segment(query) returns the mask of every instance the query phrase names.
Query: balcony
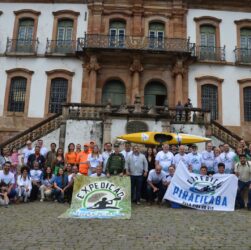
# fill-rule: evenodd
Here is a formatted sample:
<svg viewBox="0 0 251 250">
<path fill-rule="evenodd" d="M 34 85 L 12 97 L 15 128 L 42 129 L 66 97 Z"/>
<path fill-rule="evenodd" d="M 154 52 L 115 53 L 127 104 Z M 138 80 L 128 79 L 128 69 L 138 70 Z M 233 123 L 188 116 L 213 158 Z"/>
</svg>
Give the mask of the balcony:
<svg viewBox="0 0 251 250">
<path fill-rule="evenodd" d="M 216 61 L 220 62 L 225 61 L 225 46 L 223 47 L 204 46 L 203 46 L 196 46 L 196 54 L 198 58 L 198 60 L 203 61 Z"/>
<path fill-rule="evenodd" d="M 76 41 L 74 40 L 48 40 L 47 38 L 46 53 L 48 55 L 74 55 L 75 53 L 76 45 Z"/>
<path fill-rule="evenodd" d="M 237 48 L 233 51 L 235 52 L 236 63 L 250 64 L 251 62 L 251 48 Z"/>
<path fill-rule="evenodd" d="M 37 52 L 39 41 L 38 39 L 34 40 L 24 39 L 13 39 L 7 38 L 6 53 L 6 55 L 36 55 L 37 53 Z"/>
<path fill-rule="evenodd" d="M 137 50 L 141 50 L 161 52 L 177 52 L 190 53 L 194 55 L 195 48 L 195 44 L 189 42 L 189 39 L 173 38 L 153 38 L 145 37 L 123 36 L 114 36 L 94 34 L 88 34 L 83 38 L 78 38 L 78 45 L 77 49 L 80 53 L 84 49 L 102 49 Z"/>
</svg>

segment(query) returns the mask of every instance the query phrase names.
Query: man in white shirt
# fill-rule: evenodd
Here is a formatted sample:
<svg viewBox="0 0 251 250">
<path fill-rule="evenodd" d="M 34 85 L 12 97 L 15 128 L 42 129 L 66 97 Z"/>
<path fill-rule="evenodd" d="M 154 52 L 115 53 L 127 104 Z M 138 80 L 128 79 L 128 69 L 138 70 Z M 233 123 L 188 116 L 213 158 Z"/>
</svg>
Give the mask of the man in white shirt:
<svg viewBox="0 0 251 250">
<path fill-rule="evenodd" d="M 157 196 L 158 198 L 158 203 L 161 203 L 162 200 L 166 189 L 166 187 L 165 187 L 167 183 L 166 178 L 167 174 L 163 171 L 161 166 L 158 163 L 155 167 L 155 169 L 152 169 L 149 173 L 147 181 L 148 185 L 147 184 L 147 189 L 148 199 L 151 205 L 153 202 L 155 197 Z"/>
<path fill-rule="evenodd" d="M 169 150 L 169 145 L 167 144 L 163 144 L 162 149 L 164 150 L 159 151 L 156 156 L 155 160 L 157 165 L 159 164 L 162 168 L 162 170 L 166 173 L 168 173 L 168 169 L 174 162 L 174 155 Z"/>
<path fill-rule="evenodd" d="M 177 168 L 180 161 L 182 161 L 188 168 L 188 158 L 186 152 L 185 154 L 186 149 L 184 145 L 180 145 L 179 148 L 179 153 L 174 156 L 174 164 L 176 168 Z"/>
<path fill-rule="evenodd" d="M 225 175 L 225 164 L 221 162 L 219 164 L 218 162 L 218 167 L 217 174 L 216 172 L 213 176 L 214 178 L 223 177 L 221 176 Z"/>
<path fill-rule="evenodd" d="M 10 172 L 11 162 L 7 161 L 6 161 L 3 166 L 3 170 L 0 171 L 0 189 L 5 192 L 7 191 L 7 194 L 9 198 L 13 198 L 16 196 L 16 192 L 14 188 L 13 188 L 15 183 L 15 179 L 14 174 Z"/>
<path fill-rule="evenodd" d="M 112 153 L 113 153 L 112 147 L 112 143 L 108 142 L 109 143 L 105 143 L 105 150 L 102 154 L 103 162 L 103 171 L 105 174 L 106 170 L 106 167 L 107 161 L 111 154 Z"/>
<path fill-rule="evenodd" d="M 22 159 L 22 161 L 23 165 L 27 165 L 28 157 L 32 154 L 34 154 L 34 148 L 32 147 L 32 143 L 29 139 L 26 143 L 26 148 L 23 149 L 22 156 L 23 154 Z"/>
<path fill-rule="evenodd" d="M 194 173 L 198 174 L 200 173 L 200 169 L 202 164 L 202 160 L 201 153 L 200 155 L 197 151 L 197 145 L 193 144 L 191 148 L 192 148 L 192 152 L 187 155 L 188 159 L 189 169 Z"/>
<path fill-rule="evenodd" d="M 41 147 L 40 148 L 40 154 L 44 156 L 46 159 L 46 156 L 48 152 L 47 148 L 43 146 L 43 140 L 41 139 L 40 138 L 37 142 L 37 146 Z"/>
<path fill-rule="evenodd" d="M 210 174 L 213 175 L 214 173 L 214 154 L 213 149 L 212 151 L 213 146 L 211 142 L 208 142 L 206 146 L 206 150 L 203 151 L 201 155 L 202 157 L 202 164 L 203 164 L 207 167 L 208 175 Z"/>
<path fill-rule="evenodd" d="M 234 158 L 236 155 L 234 152 L 230 151 L 230 148 L 228 144 L 224 144 L 224 152 L 221 153 L 219 157 L 221 163 L 222 161 L 225 165 L 225 173 L 228 174 L 233 173 L 234 171 Z"/>
<path fill-rule="evenodd" d="M 30 176 L 32 183 L 32 188 L 30 196 L 30 201 L 34 201 L 38 198 L 37 197 L 41 183 L 42 176 L 42 172 L 39 168 L 39 163 L 36 161 L 34 161 L 33 164 L 33 168 L 34 169 L 30 170 Z"/>
<path fill-rule="evenodd" d="M 129 142 L 125 142 L 124 147 L 124 151 L 123 149 L 120 153 L 124 156 L 125 160 L 126 161 L 128 157 L 132 154 L 131 147 L 131 143 Z"/>
<path fill-rule="evenodd" d="M 101 165 L 99 165 L 98 167 L 97 165 L 96 172 L 96 173 L 91 174 L 90 177 L 105 177 L 107 176 L 103 173 L 102 172 L 103 169 Z"/>
</svg>

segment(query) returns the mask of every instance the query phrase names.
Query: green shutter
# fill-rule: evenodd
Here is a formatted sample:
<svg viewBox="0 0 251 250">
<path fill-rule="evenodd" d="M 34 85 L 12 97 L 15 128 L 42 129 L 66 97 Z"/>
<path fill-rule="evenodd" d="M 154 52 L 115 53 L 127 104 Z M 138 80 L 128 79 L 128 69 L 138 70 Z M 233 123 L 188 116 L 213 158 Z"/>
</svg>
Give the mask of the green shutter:
<svg viewBox="0 0 251 250">
<path fill-rule="evenodd" d="M 157 98 L 167 99 L 167 90 L 165 86 L 161 83 L 157 82 L 151 82 L 147 84 L 144 91 L 144 101 L 145 105 L 152 106 L 158 105 L 157 104 Z"/>
<path fill-rule="evenodd" d="M 103 104 L 107 104 L 107 103 L 110 98 L 112 106 L 113 105 L 120 105 L 125 103 L 125 93 L 126 93 L 124 84 L 120 81 L 111 81 L 106 83 L 103 89 L 102 96 L 102 102 Z"/>
</svg>

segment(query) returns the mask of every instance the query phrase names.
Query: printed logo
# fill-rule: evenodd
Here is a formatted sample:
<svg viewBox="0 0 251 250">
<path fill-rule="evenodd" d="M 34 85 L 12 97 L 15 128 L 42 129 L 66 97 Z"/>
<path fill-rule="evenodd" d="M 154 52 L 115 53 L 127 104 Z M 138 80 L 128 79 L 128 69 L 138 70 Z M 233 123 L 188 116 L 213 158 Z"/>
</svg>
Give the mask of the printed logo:
<svg viewBox="0 0 251 250">
<path fill-rule="evenodd" d="M 142 141 L 148 141 L 149 140 L 149 136 L 147 134 L 143 133 L 142 134 Z"/>
</svg>

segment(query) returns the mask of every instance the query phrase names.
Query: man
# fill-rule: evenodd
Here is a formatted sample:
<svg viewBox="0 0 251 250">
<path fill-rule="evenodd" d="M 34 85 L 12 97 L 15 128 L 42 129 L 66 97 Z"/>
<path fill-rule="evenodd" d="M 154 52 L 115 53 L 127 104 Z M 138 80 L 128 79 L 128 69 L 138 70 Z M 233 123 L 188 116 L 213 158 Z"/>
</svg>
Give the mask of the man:
<svg viewBox="0 0 251 250">
<path fill-rule="evenodd" d="M 190 121 L 191 119 L 191 113 L 188 109 L 189 109 L 193 108 L 193 106 L 191 102 L 191 100 L 189 97 L 186 103 L 185 102 L 184 108 L 185 108 L 188 110 L 185 111 L 186 121 Z"/>
<path fill-rule="evenodd" d="M 26 143 L 26 148 L 24 148 L 24 150 L 22 152 L 22 163 L 23 165 L 27 165 L 28 159 L 31 154 L 34 154 L 34 148 L 32 147 L 32 143 L 29 139 Z"/>
<path fill-rule="evenodd" d="M 147 177 L 148 168 L 148 164 L 145 155 L 141 154 L 139 150 L 139 146 L 135 145 L 134 147 L 133 145 L 133 153 L 127 158 L 126 163 L 126 171 L 128 176 L 129 174 L 131 181 L 131 197 L 132 201 L 137 203 L 135 204 L 139 205 L 140 203 L 140 195 L 142 187 L 143 179 L 143 174 L 145 178 L 146 177 Z"/>
<path fill-rule="evenodd" d="M 106 175 L 102 173 L 103 169 L 101 165 L 98 165 L 96 169 L 96 173 L 91 174 L 90 177 L 105 177 Z"/>
<path fill-rule="evenodd" d="M 156 160 L 155 164 L 161 166 L 163 171 L 167 173 L 168 173 L 168 169 L 174 162 L 174 155 L 169 150 L 169 145 L 167 144 L 163 144 L 162 149 L 162 150 L 157 153 L 155 160 Z"/>
<path fill-rule="evenodd" d="M 202 157 L 202 164 L 203 164 L 207 167 L 208 173 L 209 175 L 213 175 L 214 173 L 214 153 L 212 149 L 213 149 L 213 146 L 211 142 L 208 142 L 206 145 L 206 150 L 203 151 L 201 155 Z"/>
<path fill-rule="evenodd" d="M 246 156 L 247 155 L 243 154 L 241 155 L 240 156 L 240 162 L 235 165 L 235 167 L 234 171 L 236 175 L 238 178 L 238 187 L 236 201 L 240 208 L 244 208 L 245 207 L 245 203 L 243 197 L 243 192 L 245 188 L 248 188 L 248 201 L 247 206 L 249 211 L 250 210 L 251 212 L 251 163 L 246 160 Z"/>
<path fill-rule="evenodd" d="M 93 141 L 90 141 L 89 146 L 89 154 L 93 152 L 94 146 L 97 144 Z"/>
<path fill-rule="evenodd" d="M 71 204 L 72 196 L 73 192 L 74 182 L 77 176 L 82 174 L 80 174 L 78 168 L 75 164 L 72 168 L 72 172 L 69 176 L 68 174 L 68 188 L 67 188 L 65 193 L 65 197 L 69 204 Z"/>
<path fill-rule="evenodd" d="M 35 161 L 38 162 L 39 166 L 39 168 L 43 170 L 45 165 L 45 160 L 44 156 L 40 154 L 40 148 L 41 147 L 37 146 L 36 145 L 34 154 L 32 154 L 28 157 L 27 166 L 31 169 L 32 169 Z"/>
<path fill-rule="evenodd" d="M 131 147 L 131 143 L 129 142 L 125 142 L 124 146 L 124 150 L 121 151 L 121 154 L 124 156 L 125 160 L 126 161 L 128 157 L 132 154 Z"/>
<path fill-rule="evenodd" d="M 207 166 L 203 165 L 202 167 L 201 165 L 200 172 L 201 177 L 202 176 L 206 176 L 208 173 L 208 171 Z"/>
<path fill-rule="evenodd" d="M 47 153 L 46 158 L 46 164 L 44 165 L 52 167 L 52 163 L 55 161 L 56 157 L 56 145 L 55 143 L 51 143 L 50 146 L 50 151 Z"/>
<path fill-rule="evenodd" d="M 147 181 L 148 185 L 147 184 L 147 189 L 148 197 L 150 204 L 152 204 L 156 195 L 158 198 L 158 203 L 161 203 L 166 189 L 165 185 L 167 184 L 166 179 L 167 174 L 163 171 L 161 166 L 158 164 L 156 164 L 155 169 L 152 169 L 149 173 Z"/>
<path fill-rule="evenodd" d="M 102 154 L 103 162 L 103 171 L 105 174 L 106 170 L 106 166 L 108 159 L 113 152 L 112 147 L 112 143 L 108 142 L 107 144 L 106 142 L 104 146 L 105 150 Z"/>
<path fill-rule="evenodd" d="M 42 174 L 43 174 L 42 170 L 38 169 L 40 168 L 40 166 L 39 162 L 33 160 L 32 165 L 33 163 L 32 170 L 30 170 L 30 176 L 32 184 L 32 187 L 30 197 L 30 201 L 35 201 L 37 198 L 40 186 L 41 186 Z"/>
<path fill-rule="evenodd" d="M 225 165 L 225 173 L 229 174 L 234 172 L 234 159 L 236 155 L 234 152 L 230 151 L 230 148 L 228 144 L 224 144 L 224 152 L 220 154 L 219 159 L 221 163 L 222 161 Z"/>
<path fill-rule="evenodd" d="M 174 156 L 174 162 L 175 168 L 177 168 L 180 161 L 182 161 L 188 168 L 188 158 L 186 152 L 185 154 L 186 149 L 184 145 L 180 145 L 179 148 L 179 153 Z"/>
<path fill-rule="evenodd" d="M 40 147 L 40 151 L 41 155 L 44 155 L 42 156 L 46 157 L 48 151 L 46 147 L 44 147 L 43 142 L 43 140 L 42 139 L 38 139 L 37 143 L 37 147 L 38 145 Z"/>
<path fill-rule="evenodd" d="M 6 193 L 7 191 L 8 198 L 13 198 L 16 196 L 16 192 L 14 188 L 15 180 L 14 174 L 10 172 L 11 164 L 11 162 L 7 161 L 6 161 L 3 166 L 3 170 L 1 171 L 0 172 L 0 185 L 1 193 Z"/>
<path fill-rule="evenodd" d="M 178 150 L 176 145 L 172 145 L 171 148 L 171 152 L 172 152 L 174 156 L 178 153 Z"/>
<path fill-rule="evenodd" d="M 88 175 L 88 171 L 89 167 L 88 162 L 89 148 L 88 144 L 84 144 L 84 150 L 80 152 L 77 156 L 77 157 L 76 161 L 79 167 L 79 173 L 87 176 Z"/>
<path fill-rule="evenodd" d="M 201 163 L 202 165 L 202 160 L 201 153 L 200 155 L 197 151 L 197 145 L 194 144 L 190 147 L 192 148 L 192 152 L 188 154 L 188 163 L 190 171 L 192 171 L 194 173 L 198 174 L 200 173 Z"/>
<path fill-rule="evenodd" d="M 224 175 L 225 175 L 225 164 L 221 162 L 218 164 L 218 169 L 217 173 L 213 175 L 214 178 L 221 177 Z"/>
<path fill-rule="evenodd" d="M 182 117 L 182 112 L 184 108 L 185 107 L 181 104 L 181 100 L 180 102 L 179 100 L 176 106 L 176 121 L 181 121 Z"/>
<path fill-rule="evenodd" d="M 123 155 L 123 154 L 120 153 L 119 148 L 119 144 L 114 144 L 114 153 L 111 154 L 107 161 L 106 168 L 107 177 L 109 177 L 112 175 L 116 175 L 123 176 L 124 171 L 125 167 L 125 159 Z"/>
<path fill-rule="evenodd" d="M 166 180 L 164 184 L 167 188 L 168 188 L 168 187 L 170 184 L 175 172 L 175 166 L 173 165 L 171 165 L 168 170 L 168 175 L 166 176 Z"/>
</svg>

